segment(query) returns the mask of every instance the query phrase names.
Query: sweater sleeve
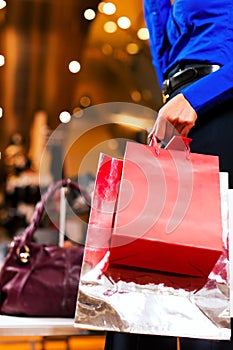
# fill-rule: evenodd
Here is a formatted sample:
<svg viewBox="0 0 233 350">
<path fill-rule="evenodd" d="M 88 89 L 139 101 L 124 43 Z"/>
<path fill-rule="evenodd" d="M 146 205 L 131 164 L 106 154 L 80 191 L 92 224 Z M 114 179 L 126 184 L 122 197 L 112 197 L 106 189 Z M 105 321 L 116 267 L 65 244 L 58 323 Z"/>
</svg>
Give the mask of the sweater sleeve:
<svg viewBox="0 0 233 350">
<path fill-rule="evenodd" d="M 166 26 L 171 6 L 170 0 L 144 0 L 144 15 L 147 27 L 149 31 L 150 39 L 150 48 L 152 57 L 152 61 L 155 68 L 158 79 L 161 87 L 163 80 L 163 73 L 167 66 L 167 60 L 170 49 L 170 45 L 166 33 Z"/>
<path fill-rule="evenodd" d="M 180 91 L 190 103 L 197 113 L 197 114 L 201 114 L 208 111 L 214 107 L 231 99 L 233 100 L 233 63 L 231 62 L 222 67 L 218 70 L 206 76 L 191 84 L 185 88 Z"/>
</svg>

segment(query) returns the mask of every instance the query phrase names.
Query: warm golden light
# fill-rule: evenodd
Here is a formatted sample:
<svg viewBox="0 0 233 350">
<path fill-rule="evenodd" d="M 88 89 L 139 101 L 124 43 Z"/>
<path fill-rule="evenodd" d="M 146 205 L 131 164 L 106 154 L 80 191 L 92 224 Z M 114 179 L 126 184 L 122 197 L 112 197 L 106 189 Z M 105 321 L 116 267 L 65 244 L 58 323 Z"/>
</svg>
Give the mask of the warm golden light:
<svg viewBox="0 0 233 350">
<path fill-rule="evenodd" d="M 76 118 L 80 118 L 84 115 L 83 110 L 83 109 L 79 107 L 75 107 L 73 110 L 73 116 Z"/>
<path fill-rule="evenodd" d="M 117 28 L 117 27 L 116 23 L 112 21 L 109 21 L 105 23 L 104 26 L 104 31 L 108 33 L 112 33 L 116 32 Z"/>
<path fill-rule="evenodd" d="M 86 96 L 82 96 L 80 99 L 80 105 L 85 108 L 91 105 L 91 101 L 90 97 Z"/>
<path fill-rule="evenodd" d="M 148 100 L 148 102 L 151 98 L 152 100 L 152 94 L 150 90 L 146 89 L 142 91 L 142 95 L 144 99 L 144 100 Z"/>
<path fill-rule="evenodd" d="M 114 139 L 110 139 L 112 140 L 108 140 L 107 144 L 108 144 L 109 149 L 113 150 L 117 150 L 119 146 L 119 143 Z"/>
<path fill-rule="evenodd" d="M 140 92 L 136 90 L 135 90 L 131 92 L 131 97 L 134 102 L 139 102 L 140 101 L 142 97 Z"/>
<path fill-rule="evenodd" d="M 71 114 L 69 112 L 65 111 L 64 111 L 62 112 L 61 112 L 59 116 L 59 120 L 63 123 L 67 123 L 70 122 L 71 118 Z"/>
<path fill-rule="evenodd" d="M 129 43 L 126 48 L 127 52 L 132 55 L 137 54 L 139 51 L 139 46 L 135 43 Z"/>
<path fill-rule="evenodd" d="M 0 66 L 3 66 L 5 63 L 5 57 L 2 55 L 0 55 Z"/>
<path fill-rule="evenodd" d="M 142 40 L 148 40 L 149 38 L 149 32 L 147 28 L 140 28 L 137 33 L 138 38 Z"/>
<path fill-rule="evenodd" d="M 80 71 L 81 67 L 80 63 L 77 61 L 71 61 L 69 64 L 69 68 L 70 72 L 74 73 L 78 73 Z"/>
<path fill-rule="evenodd" d="M 115 123 L 124 124 L 124 125 L 128 125 L 132 128 L 139 129 L 137 128 L 141 128 L 146 129 L 147 123 L 147 121 L 143 119 L 138 119 L 140 118 L 131 115 L 127 115 L 122 113 L 123 114 L 116 114 L 114 117 L 114 119 Z"/>
<path fill-rule="evenodd" d="M 108 15 L 112 15 L 116 12 L 116 8 L 115 4 L 114 4 L 111 2 L 107 2 L 103 4 L 102 10 L 104 14 Z"/>
<path fill-rule="evenodd" d="M 125 16 L 121 16 L 123 17 L 119 17 L 119 19 L 117 21 L 118 26 L 122 29 L 127 29 L 131 26 L 131 22 L 129 18 Z"/>
<path fill-rule="evenodd" d="M 105 4 L 105 2 L 100 2 L 98 6 L 98 11 L 102 13 L 103 13 L 103 8 Z"/>
<path fill-rule="evenodd" d="M 0 118 L 4 117 L 3 116 L 3 109 L 4 108 L 0 107 Z"/>
<path fill-rule="evenodd" d="M 102 50 L 103 54 L 107 55 L 111 55 L 113 52 L 113 47 L 109 44 L 105 43 L 107 44 L 105 44 L 102 46 Z"/>
<path fill-rule="evenodd" d="M 7 4 L 6 1 L 2 0 L 0 2 L 0 10 L 6 7 Z"/>
<path fill-rule="evenodd" d="M 93 20 L 96 16 L 96 14 L 94 10 L 92 9 L 86 9 L 84 13 L 84 15 L 85 19 L 89 20 Z"/>
</svg>

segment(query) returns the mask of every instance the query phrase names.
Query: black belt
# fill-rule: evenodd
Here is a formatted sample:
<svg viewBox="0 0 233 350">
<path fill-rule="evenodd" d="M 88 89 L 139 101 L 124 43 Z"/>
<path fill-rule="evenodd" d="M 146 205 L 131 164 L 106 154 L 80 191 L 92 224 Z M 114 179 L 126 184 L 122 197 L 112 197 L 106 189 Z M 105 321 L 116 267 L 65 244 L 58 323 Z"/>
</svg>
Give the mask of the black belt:
<svg viewBox="0 0 233 350">
<path fill-rule="evenodd" d="M 198 65 L 190 66 L 182 70 L 177 71 L 176 73 L 167 79 L 163 81 L 163 95 L 167 98 L 168 98 L 170 94 L 183 85 L 188 83 L 199 79 L 219 69 L 220 67 L 219 65 L 215 64 L 213 65 Z"/>
</svg>

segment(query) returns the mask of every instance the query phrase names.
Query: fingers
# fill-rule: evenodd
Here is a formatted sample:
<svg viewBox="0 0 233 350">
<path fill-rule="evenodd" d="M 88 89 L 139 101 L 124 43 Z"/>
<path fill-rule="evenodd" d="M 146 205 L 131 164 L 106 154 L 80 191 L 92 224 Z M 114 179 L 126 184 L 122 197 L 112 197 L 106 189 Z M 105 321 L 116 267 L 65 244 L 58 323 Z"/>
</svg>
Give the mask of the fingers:
<svg viewBox="0 0 233 350">
<path fill-rule="evenodd" d="M 175 122 L 174 124 L 173 124 L 178 133 L 182 136 L 188 136 L 188 134 L 192 128 L 195 124 L 194 120 L 195 120 L 193 116 L 183 117 L 185 116 L 180 116 Z"/>
<path fill-rule="evenodd" d="M 167 128 L 167 121 L 163 118 L 159 116 L 158 117 L 155 124 L 154 129 L 154 133 L 157 139 L 161 141 L 164 140 Z"/>
<path fill-rule="evenodd" d="M 187 120 L 186 121 L 184 117 L 176 118 L 171 118 L 167 119 L 162 116 L 158 116 L 158 117 L 152 130 L 149 135 L 149 139 L 150 138 L 154 135 L 156 136 L 157 140 L 162 141 L 168 142 L 173 136 L 177 136 L 179 135 L 183 137 L 187 137 L 191 129 L 194 125 L 194 123 Z"/>
<path fill-rule="evenodd" d="M 191 125 L 184 125 L 182 129 L 181 129 L 179 133 L 181 135 L 179 136 L 186 137 L 187 137 L 192 127 Z"/>
<path fill-rule="evenodd" d="M 196 112 L 190 104 L 181 93 L 174 97 L 163 106 L 159 111 L 158 116 L 152 131 L 151 130 L 151 134 L 153 134 L 161 141 L 168 141 L 175 135 L 179 135 L 187 137 L 189 132 L 194 125 L 197 118 Z"/>
</svg>

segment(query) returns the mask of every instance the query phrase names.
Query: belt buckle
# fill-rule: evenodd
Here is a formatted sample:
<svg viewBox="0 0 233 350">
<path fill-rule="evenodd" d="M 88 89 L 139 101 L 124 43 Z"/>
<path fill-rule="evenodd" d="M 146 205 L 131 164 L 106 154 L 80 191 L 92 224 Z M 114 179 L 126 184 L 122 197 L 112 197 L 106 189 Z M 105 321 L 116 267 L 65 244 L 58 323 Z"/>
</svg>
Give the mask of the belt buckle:
<svg viewBox="0 0 233 350">
<path fill-rule="evenodd" d="M 170 81 L 169 79 L 165 79 L 163 82 L 162 87 L 162 92 L 163 102 L 165 103 L 168 98 L 169 98 L 170 90 Z"/>
<path fill-rule="evenodd" d="M 192 74 L 190 75 L 192 75 L 188 80 L 188 82 L 191 78 L 195 78 L 195 76 L 197 76 L 198 71 L 194 68 L 196 67 L 189 67 L 182 70 L 177 71 L 173 76 L 169 78 L 164 80 L 162 87 L 163 102 L 166 102 L 170 95 L 173 91 L 173 87 L 171 84 L 171 80 L 177 79 L 178 78 L 186 73 L 191 72 Z M 174 85 L 174 81 L 173 80 L 173 85 Z"/>
<path fill-rule="evenodd" d="M 191 66 L 191 67 L 186 68 L 182 70 L 180 70 L 173 75 L 172 78 L 176 78 L 181 76 L 185 74 L 186 73 L 191 72 L 192 74 L 192 75 L 189 79 L 195 78 L 197 76 L 198 72 L 195 66 Z"/>
</svg>

